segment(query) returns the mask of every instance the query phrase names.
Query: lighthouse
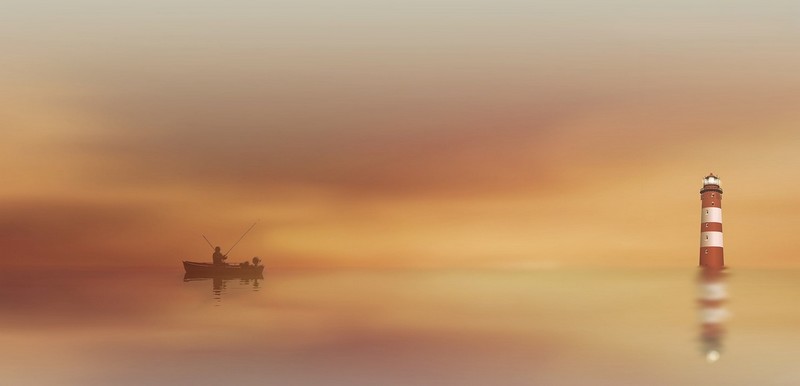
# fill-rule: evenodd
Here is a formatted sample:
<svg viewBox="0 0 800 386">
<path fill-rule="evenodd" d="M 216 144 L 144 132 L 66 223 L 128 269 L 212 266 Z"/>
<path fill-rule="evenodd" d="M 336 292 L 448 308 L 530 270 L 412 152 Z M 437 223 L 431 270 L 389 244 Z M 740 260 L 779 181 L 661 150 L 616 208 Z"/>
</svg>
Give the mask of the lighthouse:
<svg viewBox="0 0 800 386">
<path fill-rule="evenodd" d="M 703 179 L 704 185 L 700 192 L 701 196 L 701 233 L 699 263 L 700 267 L 712 269 L 720 269 L 724 268 L 723 249 L 722 216 L 722 191 L 719 178 L 711 173 Z"/>
</svg>

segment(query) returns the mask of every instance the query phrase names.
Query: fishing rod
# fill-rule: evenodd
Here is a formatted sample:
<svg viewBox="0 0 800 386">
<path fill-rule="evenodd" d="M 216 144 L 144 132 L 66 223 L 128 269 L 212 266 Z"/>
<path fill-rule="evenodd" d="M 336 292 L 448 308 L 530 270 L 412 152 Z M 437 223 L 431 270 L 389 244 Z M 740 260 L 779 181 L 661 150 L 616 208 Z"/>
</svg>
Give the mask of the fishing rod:
<svg viewBox="0 0 800 386">
<path fill-rule="evenodd" d="M 245 236 L 248 233 L 253 229 L 258 222 L 259 221 L 255 221 L 251 226 L 240 238 L 225 254 L 226 257 L 228 254 Z"/>
<path fill-rule="evenodd" d="M 208 244 L 212 249 L 213 250 L 215 250 L 215 248 L 211 242 L 205 237 L 207 236 L 202 235 L 202 236 Z"/>
</svg>

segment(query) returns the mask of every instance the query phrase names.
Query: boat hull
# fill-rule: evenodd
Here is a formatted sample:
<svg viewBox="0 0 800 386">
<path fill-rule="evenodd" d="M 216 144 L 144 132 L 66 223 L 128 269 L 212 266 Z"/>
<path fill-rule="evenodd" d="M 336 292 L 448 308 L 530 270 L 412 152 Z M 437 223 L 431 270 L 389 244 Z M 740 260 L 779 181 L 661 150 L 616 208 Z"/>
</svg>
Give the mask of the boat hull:
<svg viewBox="0 0 800 386">
<path fill-rule="evenodd" d="M 243 266 L 226 264 L 224 265 L 216 265 L 208 263 L 202 263 L 186 261 L 182 261 L 187 277 L 229 277 L 233 278 L 240 277 L 258 277 L 262 275 L 264 267 L 263 265 L 256 266 L 248 265 Z"/>
</svg>

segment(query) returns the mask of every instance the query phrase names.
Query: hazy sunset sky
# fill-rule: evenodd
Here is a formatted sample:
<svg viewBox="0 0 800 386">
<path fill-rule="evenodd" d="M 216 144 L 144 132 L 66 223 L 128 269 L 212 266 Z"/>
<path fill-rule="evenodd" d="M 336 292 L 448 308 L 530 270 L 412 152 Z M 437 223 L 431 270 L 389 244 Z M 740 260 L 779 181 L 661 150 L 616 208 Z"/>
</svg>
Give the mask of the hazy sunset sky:
<svg viewBox="0 0 800 386">
<path fill-rule="evenodd" d="M 210 260 L 210 249 L 201 236 L 228 247 L 257 219 L 260 223 L 232 254 L 232 261 L 259 255 L 272 267 L 456 267 L 691 266 L 698 262 L 701 178 L 713 170 L 723 181 L 726 262 L 732 267 L 800 266 L 800 122 L 800 5 L 795 1 L 579 1 L 445 0 L 137 1 L 10 1 L 0 4 L 0 176 L 0 244 L 6 250 L 1 265 L 178 266 L 180 259 Z"/>
</svg>

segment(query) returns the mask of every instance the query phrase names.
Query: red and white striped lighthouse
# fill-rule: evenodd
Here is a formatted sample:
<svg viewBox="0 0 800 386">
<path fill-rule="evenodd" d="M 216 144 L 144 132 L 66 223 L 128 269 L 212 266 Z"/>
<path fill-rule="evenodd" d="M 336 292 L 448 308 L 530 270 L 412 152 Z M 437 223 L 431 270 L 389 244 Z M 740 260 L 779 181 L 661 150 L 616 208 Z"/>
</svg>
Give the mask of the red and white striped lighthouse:
<svg viewBox="0 0 800 386">
<path fill-rule="evenodd" d="M 724 267 L 723 250 L 722 215 L 722 191 L 719 178 L 712 173 L 703 179 L 704 185 L 700 192 L 702 204 L 701 213 L 701 231 L 700 254 L 699 263 L 700 267 L 715 269 L 720 269 Z"/>
</svg>

